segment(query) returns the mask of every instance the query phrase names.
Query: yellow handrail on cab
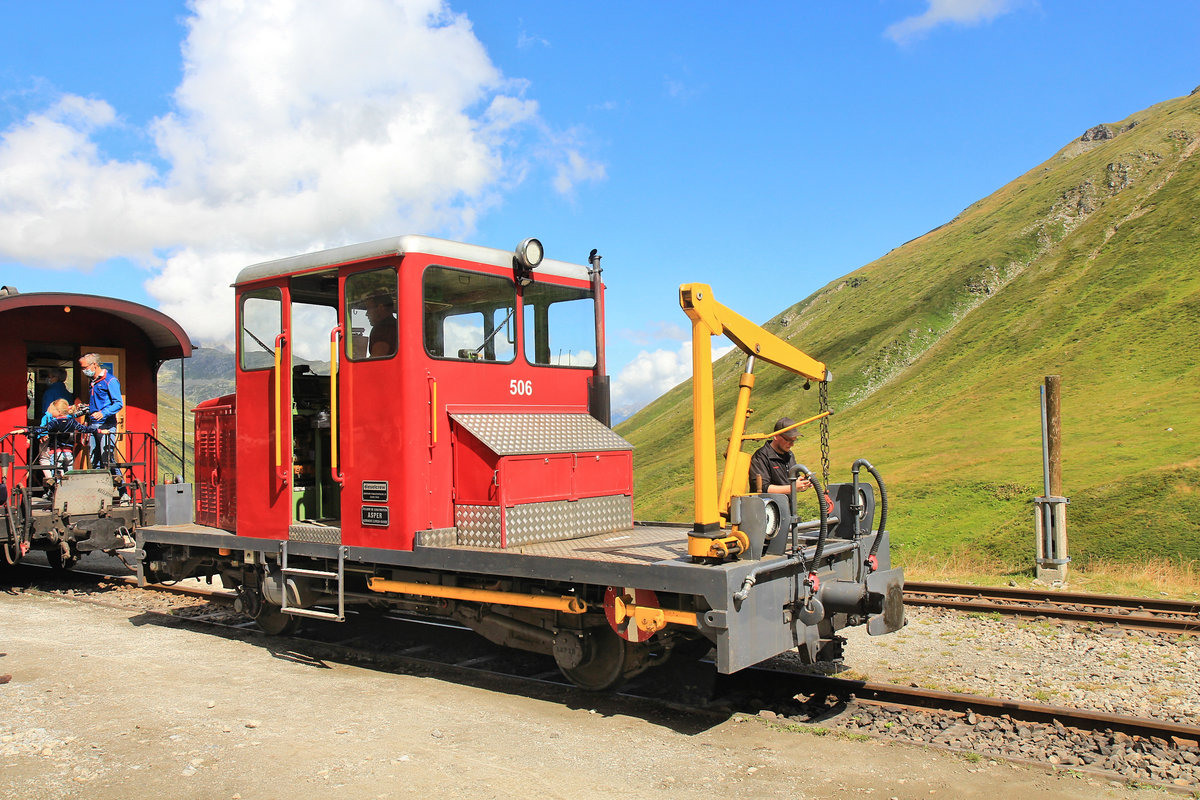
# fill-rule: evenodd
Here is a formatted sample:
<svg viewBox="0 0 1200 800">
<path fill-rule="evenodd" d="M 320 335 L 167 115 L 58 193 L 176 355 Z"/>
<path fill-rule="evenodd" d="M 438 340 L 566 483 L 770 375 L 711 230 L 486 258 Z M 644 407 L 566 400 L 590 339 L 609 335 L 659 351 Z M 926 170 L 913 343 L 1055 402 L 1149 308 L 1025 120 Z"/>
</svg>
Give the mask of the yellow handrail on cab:
<svg viewBox="0 0 1200 800">
<path fill-rule="evenodd" d="M 338 378 L 339 373 L 338 342 L 344 326 L 338 325 L 331 331 L 330 390 L 330 461 L 331 477 L 339 486 L 344 484 L 344 478 L 339 469 L 339 439 Z"/>
<path fill-rule="evenodd" d="M 277 474 L 280 480 L 286 480 L 287 472 L 283 463 L 283 415 L 282 372 L 283 347 L 286 341 L 286 335 L 282 332 L 275 338 L 274 359 L 274 366 L 275 374 L 274 378 L 276 406 L 275 466 Z"/>
</svg>

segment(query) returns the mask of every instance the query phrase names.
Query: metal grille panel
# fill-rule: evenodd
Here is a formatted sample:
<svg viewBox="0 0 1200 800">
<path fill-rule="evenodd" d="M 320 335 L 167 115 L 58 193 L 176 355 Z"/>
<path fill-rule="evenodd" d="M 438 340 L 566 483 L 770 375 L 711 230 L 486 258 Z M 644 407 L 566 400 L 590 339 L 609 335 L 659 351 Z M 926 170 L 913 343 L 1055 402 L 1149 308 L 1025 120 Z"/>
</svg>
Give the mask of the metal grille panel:
<svg viewBox="0 0 1200 800">
<path fill-rule="evenodd" d="M 442 528 L 417 531 L 414 538 L 415 547 L 452 547 L 458 543 L 458 528 Z"/>
<path fill-rule="evenodd" d="M 569 452 L 587 452 L 633 450 L 632 445 L 588 414 L 478 414 L 458 413 L 450 416 L 458 423 L 500 456 Z"/>
<path fill-rule="evenodd" d="M 626 529 L 632 526 L 632 498 L 625 495 L 515 505 L 506 509 L 506 546 L 510 548 L 533 544 L 579 538 Z M 456 506 L 457 543 L 464 546 L 500 548 L 502 543 L 499 506 Z"/>
<path fill-rule="evenodd" d="M 455 522 L 458 529 L 458 545 L 492 548 L 501 548 L 500 509 L 496 506 L 458 505 L 455 512 Z"/>
<path fill-rule="evenodd" d="M 327 544 L 341 544 L 341 528 L 337 527 L 302 524 L 294 524 L 289 526 L 289 541 L 296 541 Z"/>
</svg>

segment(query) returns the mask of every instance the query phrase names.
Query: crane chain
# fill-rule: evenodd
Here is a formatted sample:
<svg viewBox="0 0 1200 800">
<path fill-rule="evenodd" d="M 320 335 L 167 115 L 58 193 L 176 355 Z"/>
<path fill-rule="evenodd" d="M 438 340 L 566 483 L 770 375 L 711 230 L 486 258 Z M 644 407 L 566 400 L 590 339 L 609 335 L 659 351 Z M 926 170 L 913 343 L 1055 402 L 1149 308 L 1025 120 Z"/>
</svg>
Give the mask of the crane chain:
<svg viewBox="0 0 1200 800">
<path fill-rule="evenodd" d="M 824 485 L 828 487 L 830 479 L 830 463 L 828 433 L 828 427 L 829 415 L 820 419 L 820 440 L 822 473 Z M 824 413 L 829 410 L 828 381 L 819 381 L 819 400 L 820 412 Z"/>
</svg>

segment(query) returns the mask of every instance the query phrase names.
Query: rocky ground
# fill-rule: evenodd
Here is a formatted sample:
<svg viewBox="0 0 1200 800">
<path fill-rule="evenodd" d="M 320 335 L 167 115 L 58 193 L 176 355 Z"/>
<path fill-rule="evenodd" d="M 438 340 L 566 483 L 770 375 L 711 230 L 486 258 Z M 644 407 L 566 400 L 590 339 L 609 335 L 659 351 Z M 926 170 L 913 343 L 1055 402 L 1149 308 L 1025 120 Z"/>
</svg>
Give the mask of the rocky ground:
<svg viewBox="0 0 1200 800">
<path fill-rule="evenodd" d="M 1153 716 L 1191 725 L 1200 724 L 1200 639 L 1106 628 L 1063 627 L 1048 621 L 1024 622 L 992 615 L 909 608 L 907 628 L 889 637 L 869 637 L 861 630 L 852 631 L 846 648 L 847 676 L 1139 716 Z M 1038 764 L 1113 770 L 1137 781 L 1153 781 L 1190 793 L 1200 788 L 1200 750 L 1170 742 L 1135 742 L 1119 734 L 1091 736 L 1000 720 L 875 710 L 832 722 L 833 736 L 826 738 L 826 726 L 788 732 L 790 720 L 732 718 L 716 726 L 734 725 L 737 737 L 749 730 L 809 739 L 848 749 L 882 745 L 855 741 L 868 734 L 972 751 L 956 757 L 928 753 L 933 767 L 1005 781 L 1015 776 L 1006 757 Z M 72 668 L 53 668 L 38 677 L 48 687 L 28 695 L 29 676 L 12 669 L 14 652 L 0 660 L 0 673 L 11 673 L 14 680 L 0 691 L 0 796 L 18 795 L 8 788 L 34 786 L 33 781 L 7 787 L 4 775 L 30 755 L 73 770 L 71 781 L 93 784 L 101 772 L 80 773 L 59 754 L 72 749 L 80 734 L 72 726 L 57 732 L 43 726 L 22 727 L 22 708 L 37 714 L 72 709 L 68 717 L 98 701 L 90 686 L 81 692 Z M 67 592 L 116 606 L 112 644 L 118 648 L 121 630 L 134 620 L 130 652 L 143 652 L 140 636 L 152 623 L 137 611 L 175 609 L 185 614 L 209 614 L 215 610 L 203 602 L 116 586 L 98 592 L 93 586 Z M 898 797 L 920 796 L 921 770 L 908 777 L 891 776 L 885 763 L 896 755 L 868 749 L 863 758 L 881 757 L 877 781 L 868 784 L 827 773 L 824 786 L 800 791 L 795 796 L 831 797 L 833 788 Z M 30 635 L 28 612 L 2 609 L 12 596 L 0 600 L 0 651 L 17 649 L 5 642 Z M 153 637 L 179 636 L 203 650 L 245 646 L 219 636 L 153 629 Z M 168 644 L 131 670 L 140 677 L 164 674 L 163 653 L 180 651 L 179 645 Z M 63 639 L 64 646 L 89 650 L 90 631 L 73 624 L 77 634 Z M 1091 775 L 1074 779 L 1115 796 L 1124 795 L 1111 782 Z M 204 772 L 208 760 L 202 754 L 181 767 L 180 778 Z M 687 782 L 674 778 L 653 788 L 688 797 Z M 213 713 L 213 719 L 224 719 L 221 734 L 236 733 L 238 721 Z M 508 696 L 519 707 L 523 702 L 502 690 L 487 697 L 502 705 Z M 109 746 L 93 742 L 83 754 L 104 756 Z M 57 612 L 39 605 L 36 616 L 44 621 Z M 502 736 L 502 746 L 519 750 L 523 743 Z M 761 768 L 751 763 L 739 781 L 758 774 Z M 1070 785 L 1055 783 L 1052 795 L 1064 796 Z M 246 730 L 255 730 L 263 719 L 246 719 Z M 658 748 L 652 731 L 642 741 Z M 757 796 L 773 796 L 769 782 Z M 695 788 L 719 788 L 709 779 Z M 236 792 L 246 798 L 277 795 Z M 54 792 L 24 796 L 64 797 Z M 516 796 L 503 790 L 488 796 Z M 256 647 L 272 647 L 269 638 Z"/>
<path fill-rule="evenodd" d="M 845 660 L 855 677 L 944 690 L 1031 701 L 1126 715 L 1151 717 L 1200 726 L 1200 638 L 1189 635 L 1169 635 L 1107 627 L 1064 626 L 1050 621 L 1022 621 L 990 614 L 967 614 L 936 609 L 908 608 L 908 627 L 888 637 L 868 637 L 860 628 L 850 631 Z"/>
<path fill-rule="evenodd" d="M 777 722 L 739 716 L 713 717 L 646 707 L 645 703 L 554 688 L 534 692 L 512 685 L 484 686 L 438 677 L 373 670 L 311 657 L 292 642 L 167 626 L 143 613 L 19 592 L 0 595 L 0 671 L 13 677 L 0 687 L 0 796 L 35 800 L 85 796 L 94 800 L 115 800 L 137 795 L 188 798 L 292 798 L 331 794 L 347 798 L 426 796 L 457 798 L 769 797 L 992 798 L 996 796 L 1101 798 L 1158 797 L 1158 790 L 1130 788 L 1109 780 L 883 741 L 797 731 Z"/>
</svg>

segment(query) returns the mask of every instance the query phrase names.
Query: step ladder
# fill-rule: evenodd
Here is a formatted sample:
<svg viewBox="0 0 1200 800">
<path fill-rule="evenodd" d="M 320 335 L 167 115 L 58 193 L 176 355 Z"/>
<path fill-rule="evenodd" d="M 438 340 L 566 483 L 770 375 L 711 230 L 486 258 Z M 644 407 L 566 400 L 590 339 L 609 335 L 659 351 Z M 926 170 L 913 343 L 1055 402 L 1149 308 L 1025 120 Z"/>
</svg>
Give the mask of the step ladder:
<svg viewBox="0 0 1200 800">
<path fill-rule="evenodd" d="M 345 621 L 344 563 L 348 548 L 339 546 L 337 550 L 338 556 L 337 572 L 288 567 L 288 542 L 284 540 L 281 544 L 281 612 L 297 616 L 332 620 L 340 622 Z M 288 605 L 287 583 L 289 576 L 319 578 L 336 580 L 338 605 L 336 613 L 292 606 Z"/>
</svg>

